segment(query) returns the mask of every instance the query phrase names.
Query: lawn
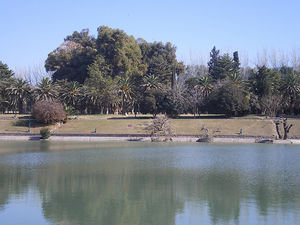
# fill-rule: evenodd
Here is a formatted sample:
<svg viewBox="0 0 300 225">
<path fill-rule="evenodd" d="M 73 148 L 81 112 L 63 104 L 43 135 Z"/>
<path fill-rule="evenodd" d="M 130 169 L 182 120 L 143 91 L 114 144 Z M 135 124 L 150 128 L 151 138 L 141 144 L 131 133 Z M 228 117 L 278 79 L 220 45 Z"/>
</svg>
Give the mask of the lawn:
<svg viewBox="0 0 300 225">
<path fill-rule="evenodd" d="M 207 128 L 210 134 L 219 135 L 238 135 L 242 129 L 242 135 L 257 136 L 276 136 L 275 126 L 272 120 L 262 118 L 264 117 L 250 115 L 249 117 L 226 119 L 219 115 L 201 115 L 201 118 L 193 119 L 193 115 L 184 115 L 177 119 L 172 119 L 171 122 L 176 134 L 179 135 L 199 135 L 204 133 L 200 128 Z M 91 134 L 95 132 L 95 128 L 97 134 L 145 134 L 144 126 L 152 121 L 152 117 L 149 115 L 140 115 L 136 118 L 132 117 L 125 117 L 121 115 L 84 115 L 74 117 L 61 127 L 54 130 L 54 133 L 58 133 L 62 134 L 66 133 L 75 134 Z M 28 129 L 29 119 L 28 115 L 19 115 L 20 120 L 13 120 L 11 115 L 0 115 L 0 133 L 28 133 Z M 294 125 L 290 132 L 290 136 L 300 136 L 300 120 L 292 119 L 287 120 Z M 43 126 L 43 125 L 31 120 L 31 133 L 38 133 Z M 53 125 L 48 127 L 52 129 Z"/>
</svg>

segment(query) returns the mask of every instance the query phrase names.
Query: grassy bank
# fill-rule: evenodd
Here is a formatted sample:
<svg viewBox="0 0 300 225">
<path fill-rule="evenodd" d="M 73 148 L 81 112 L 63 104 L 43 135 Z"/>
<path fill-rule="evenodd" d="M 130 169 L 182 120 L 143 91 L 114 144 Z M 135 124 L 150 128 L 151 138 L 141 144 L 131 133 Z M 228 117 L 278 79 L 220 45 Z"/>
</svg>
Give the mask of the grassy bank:
<svg viewBox="0 0 300 225">
<path fill-rule="evenodd" d="M 275 125 L 271 119 L 264 119 L 263 117 L 251 116 L 240 118 L 227 119 L 216 115 L 207 115 L 194 119 L 189 115 L 185 115 L 178 119 L 172 119 L 172 124 L 177 135 L 196 135 L 203 134 L 200 129 L 203 127 L 207 128 L 209 132 L 218 135 L 238 135 L 241 129 L 243 134 L 248 136 L 271 136 L 276 135 Z M 144 128 L 152 119 L 150 115 L 137 117 L 137 119 L 130 117 L 107 115 L 92 115 L 90 116 L 79 116 L 75 119 L 69 121 L 61 127 L 57 129 L 53 132 L 62 134 L 66 133 L 71 134 L 91 134 L 96 130 L 98 134 L 145 134 Z M 27 133 L 30 120 L 30 129 L 31 133 L 39 133 L 40 130 L 44 125 L 37 123 L 28 116 L 20 115 L 18 120 L 13 120 L 11 115 L 2 115 L 0 118 L 0 133 Z M 293 119 L 289 119 L 289 123 L 293 123 L 294 125 L 290 132 L 290 136 L 300 136 L 300 120 Z M 49 126 L 50 130 L 54 128 L 53 126 Z"/>
</svg>

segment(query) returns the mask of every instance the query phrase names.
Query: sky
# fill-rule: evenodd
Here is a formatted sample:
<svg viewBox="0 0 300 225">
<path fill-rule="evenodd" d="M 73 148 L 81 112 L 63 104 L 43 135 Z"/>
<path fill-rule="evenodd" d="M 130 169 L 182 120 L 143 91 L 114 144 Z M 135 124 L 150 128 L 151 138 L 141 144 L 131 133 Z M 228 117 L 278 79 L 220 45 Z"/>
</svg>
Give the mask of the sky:
<svg viewBox="0 0 300 225">
<path fill-rule="evenodd" d="M 160 41 L 173 43 L 177 48 L 177 58 L 187 64 L 200 63 L 206 63 L 211 49 L 214 45 L 223 52 L 230 52 L 238 50 L 241 57 L 249 58 L 250 63 L 254 63 L 257 57 L 257 52 L 277 50 L 286 53 L 296 49 L 300 54 L 300 31 L 299 27 L 300 17 L 300 1 L 294 0 L 188 0 L 181 1 L 177 0 L 144 1 L 140 0 L 97 0 L 88 0 L 82 1 L 72 0 L 0 0 L 0 61 L 7 64 L 12 69 L 28 67 L 42 63 L 46 60 L 48 54 L 60 45 L 66 36 L 88 27 L 91 34 L 96 36 L 98 27 L 103 25 L 124 30 L 127 34 L 132 35 L 136 38 L 142 38 L 149 42 Z"/>
</svg>

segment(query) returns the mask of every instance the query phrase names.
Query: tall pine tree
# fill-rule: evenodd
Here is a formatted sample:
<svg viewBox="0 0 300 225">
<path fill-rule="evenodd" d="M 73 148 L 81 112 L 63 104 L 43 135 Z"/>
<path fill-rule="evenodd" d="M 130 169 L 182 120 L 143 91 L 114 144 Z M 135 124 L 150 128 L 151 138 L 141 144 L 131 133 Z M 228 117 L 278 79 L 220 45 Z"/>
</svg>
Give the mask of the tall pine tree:
<svg viewBox="0 0 300 225">
<path fill-rule="evenodd" d="M 217 63 L 220 57 L 219 55 L 220 51 L 216 49 L 216 47 L 214 46 L 210 53 L 210 61 L 208 63 L 209 70 L 209 74 L 212 78 L 216 79 L 218 75 L 216 69 Z"/>
</svg>

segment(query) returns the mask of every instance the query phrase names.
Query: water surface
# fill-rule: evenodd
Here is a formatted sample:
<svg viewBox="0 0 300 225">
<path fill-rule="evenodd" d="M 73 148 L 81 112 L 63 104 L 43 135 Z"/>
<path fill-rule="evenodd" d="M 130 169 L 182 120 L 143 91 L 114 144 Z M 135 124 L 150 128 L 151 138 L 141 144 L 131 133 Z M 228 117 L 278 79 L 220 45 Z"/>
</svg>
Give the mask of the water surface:
<svg viewBox="0 0 300 225">
<path fill-rule="evenodd" d="M 300 224 L 300 146 L 284 145 L 214 145 L 192 144 L 113 143 L 81 144 L 76 143 L 22 142 L 1 142 L 0 153 L 0 224 L 11 225 L 25 224 L 36 225 L 46 224 L 69 225 L 122 225 L 159 225 L 218 224 L 280 224 L 295 225 Z"/>
</svg>

